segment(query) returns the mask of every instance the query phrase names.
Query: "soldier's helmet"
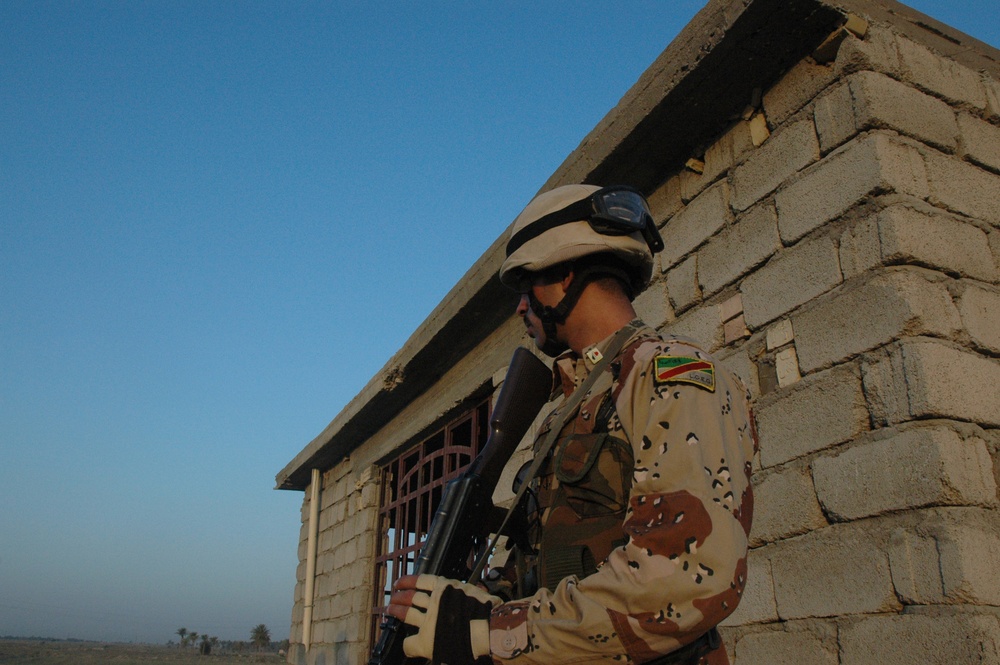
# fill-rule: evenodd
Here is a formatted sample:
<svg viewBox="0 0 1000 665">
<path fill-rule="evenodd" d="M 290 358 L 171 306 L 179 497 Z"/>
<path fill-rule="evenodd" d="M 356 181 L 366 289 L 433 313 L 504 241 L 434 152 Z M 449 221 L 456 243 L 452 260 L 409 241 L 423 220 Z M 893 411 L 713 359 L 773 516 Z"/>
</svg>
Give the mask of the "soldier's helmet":
<svg viewBox="0 0 1000 665">
<path fill-rule="evenodd" d="M 574 184 L 559 187 L 543 193 L 534 198 L 517 217 L 512 225 L 504 262 L 500 271 L 500 279 L 507 287 L 523 292 L 530 275 L 565 262 L 573 262 L 592 256 L 597 260 L 607 257 L 628 271 L 633 298 L 648 285 L 652 275 L 653 253 L 662 249 L 663 245 L 644 198 L 637 190 L 625 186 L 601 187 L 591 185 Z"/>
</svg>

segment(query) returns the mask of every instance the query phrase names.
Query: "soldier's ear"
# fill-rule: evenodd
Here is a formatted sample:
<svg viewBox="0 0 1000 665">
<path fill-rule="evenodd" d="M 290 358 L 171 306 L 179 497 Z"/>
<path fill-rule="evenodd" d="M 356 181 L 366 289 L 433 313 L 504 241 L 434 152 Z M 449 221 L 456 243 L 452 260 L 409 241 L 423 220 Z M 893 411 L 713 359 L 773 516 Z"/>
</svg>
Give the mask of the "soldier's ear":
<svg viewBox="0 0 1000 665">
<path fill-rule="evenodd" d="M 568 268 L 564 277 L 560 281 L 561 286 L 564 292 L 568 290 L 569 286 L 573 281 L 575 277 L 575 272 L 572 268 Z"/>
</svg>

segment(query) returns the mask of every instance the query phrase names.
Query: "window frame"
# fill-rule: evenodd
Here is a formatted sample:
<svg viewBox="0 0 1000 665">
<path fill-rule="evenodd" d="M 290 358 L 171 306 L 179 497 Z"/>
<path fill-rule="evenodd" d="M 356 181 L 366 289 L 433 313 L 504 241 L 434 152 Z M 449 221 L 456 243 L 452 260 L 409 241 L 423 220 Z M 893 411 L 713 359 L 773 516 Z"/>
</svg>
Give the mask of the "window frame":
<svg viewBox="0 0 1000 665">
<path fill-rule="evenodd" d="M 446 484 L 461 474 L 480 452 L 488 437 L 492 400 L 489 396 L 474 402 L 457 416 L 449 419 L 446 424 L 383 463 L 379 471 L 380 498 L 377 531 L 378 537 L 373 567 L 374 590 L 372 603 L 371 644 L 377 639 L 380 621 L 391 593 L 392 584 L 403 575 L 411 573 Z"/>
</svg>

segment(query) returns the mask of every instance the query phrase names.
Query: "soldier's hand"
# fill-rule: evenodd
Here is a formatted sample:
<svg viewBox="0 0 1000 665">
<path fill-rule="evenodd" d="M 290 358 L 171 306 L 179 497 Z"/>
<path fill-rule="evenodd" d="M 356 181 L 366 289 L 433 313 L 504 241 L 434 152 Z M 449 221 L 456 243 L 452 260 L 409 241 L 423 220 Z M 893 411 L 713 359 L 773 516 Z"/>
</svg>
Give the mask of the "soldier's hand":
<svg viewBox="0 0 1000 665">
<path fill-rule="evenodd" d="M 489 655 L 489 618 L 491 609 L 502 602 L 500 598 L 492 596 L 479 587 L 433 575 L 403 576 L 395 583 L 387 613 L 416 628 L 417 632 L 403 641 L 404 654 L 412 658 L 422 658 L 451 665 L 471 664 L 478 658 Z"/>
</svg>

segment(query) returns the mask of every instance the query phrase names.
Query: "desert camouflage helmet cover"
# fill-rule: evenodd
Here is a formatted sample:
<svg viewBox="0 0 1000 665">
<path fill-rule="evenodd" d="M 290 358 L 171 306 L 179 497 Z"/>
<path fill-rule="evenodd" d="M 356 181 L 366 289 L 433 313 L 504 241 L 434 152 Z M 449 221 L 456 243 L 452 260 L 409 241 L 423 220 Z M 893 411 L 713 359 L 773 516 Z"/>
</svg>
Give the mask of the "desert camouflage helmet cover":
<svg viewBox="0 0 1000 665">
<path fill-rule="evenodd" d="M 579 221 L 557 226 L 526 242 L 509 254 L 500 269 L 501 282 L 516 290 L 525 273 L 534 273 L 561 263 L 600 253 L 612 254 L 634 269 L 632 290 L 636 295 L 647 286 L 652 275 L 653 259 L 651 250 L 639 232 L 626 235 L 604 235 L 593 230 L 585 218 Z M 586 198 L 602 188 L 591 185 L 574 184 L 559 187 L 541 194 L 534 198 L 516 218 L 511 228 L 510 237 L 548 214 L 562 209 L 575 202 Z"/>
</svg>

